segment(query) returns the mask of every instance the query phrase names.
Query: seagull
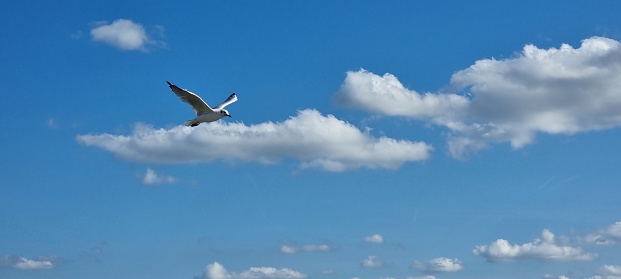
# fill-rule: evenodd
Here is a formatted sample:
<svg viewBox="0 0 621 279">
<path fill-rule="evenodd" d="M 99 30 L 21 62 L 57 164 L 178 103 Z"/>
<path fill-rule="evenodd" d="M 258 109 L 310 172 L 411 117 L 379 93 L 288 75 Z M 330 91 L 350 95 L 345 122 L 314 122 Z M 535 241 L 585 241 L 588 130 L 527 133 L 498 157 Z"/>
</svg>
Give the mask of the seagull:
<svg viewBox="0 0 621 279">
<path fill-rule="evenodd" d="M 184 102 L 190 104 L 196 113 L 197 117 L 193 119 L 185 121 L 185 126 L 190 126 L 194 127 L 203 122 L 212 122 L 220 119 L 226 116 L 231 117 L 228 111 L 224 109 L 227 105 L 237 101 L 237 97 L 235 93 L 231 94 L 225 101 L 216 107 L 212 108 L 197 95 L 186 89 L 183 89 L 167 81 L 168 85 L 177 96 Z"/>
</svg>

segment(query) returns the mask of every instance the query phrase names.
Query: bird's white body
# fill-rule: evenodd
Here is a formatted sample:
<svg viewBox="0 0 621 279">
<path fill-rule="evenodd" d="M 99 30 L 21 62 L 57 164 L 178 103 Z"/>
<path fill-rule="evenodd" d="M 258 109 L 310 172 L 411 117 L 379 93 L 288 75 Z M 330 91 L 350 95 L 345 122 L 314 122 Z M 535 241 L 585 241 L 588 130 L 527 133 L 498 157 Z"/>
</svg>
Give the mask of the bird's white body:
<svg viewBox="0 0 621 279">
<path fill-rule="evenodd" d="M 216 121 L 224 117 L 225 115 L 221 113 L 213 112 L 212 113 L 208 113 L 206 114 L 200 115 L 193 119 L 185 121 L 185 125 L 187 126 L 191 126 L 194 124 L 199 125 L 195 123 L 199 123 L 210 122 Z"/>
<path fill-rule="evenodd" d="M 172 91 L 183 101 L 191 105 L 197 116 L 196 118 L 186 121 L 184 125 L 193 127 L 200 124 L 200 123 L 217 121 L 225 116 L 232 117 L 224 107 L 238 100 L 235 93 L 231 94 L 223 103 L 213 108 L 209 107 L 199 96 L 189 91 L 189 90 L 180 88 L 173 84 L 167 81 L 168 84 Z"/>
</svg>

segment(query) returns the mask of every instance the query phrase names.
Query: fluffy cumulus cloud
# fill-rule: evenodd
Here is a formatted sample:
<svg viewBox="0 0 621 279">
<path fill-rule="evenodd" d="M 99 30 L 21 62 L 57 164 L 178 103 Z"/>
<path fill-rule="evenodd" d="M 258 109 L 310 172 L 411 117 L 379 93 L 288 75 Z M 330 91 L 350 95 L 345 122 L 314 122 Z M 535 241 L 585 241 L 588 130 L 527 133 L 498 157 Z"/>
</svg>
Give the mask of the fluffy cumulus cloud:
<svg viewBox="0 0 621 279">
<path fill-rule="evenodd" d="M 154 170 L 150 169 L 152 168 L 147 168 L 146 172 L 143 177 L 142 180 L 143 184 L 150 185 L 166 183 L 172 183 L 176 181 L 175 177 L 157 174 Z"/>
<path fill-rule="evenodd" d="M 252 267 L 246 271 L 238 272 L 229 272 L 222 264 L 215 262 L 206 267 L 202 278 L 207 279 L 252 279 L 275 278 L 290 278 L 294 279 L 303 278 L 307 278 L 307 275 L 291 269 L 286 268 L 278 269 L 271 267 Z"/>
<path fill-rule="evenodd" d="M 105 43 L 123 50 L 139 50 L 144 51 L 148 50 L 149 46 L 160 45 L 163 43 L 161 42 L 150 38 L 143 26 L 128 19 L 116 19 L 112 23 L 104 22 L 98 22 L 90 31 L 91 36 L 93 41 Z M 160 35 L 162 31 L 162 27 L 158 25 L 155 29 Z"/>
<path fill-rule="evenodd" d="M 348 73 L 334 100 L 341 105 L 358 108 L 385 115 L 409 117 L 448 128 L 451 132 L 448 141 L 448 149 L 453 156 L 458 158 L 486 147 L 491 143 L 508 142 L 516 149 L 533 142 L 537 133 L 558 134 L 569 134 L 617 127 L 621 125 L 621 42 L 606 38 L 593 37 L 582 41 L 581 46 L 577 48 L 564 44 L 558 48 L 542 49 L 532 45 L 526 45 L 521 53 L 515 57 L 503 60 L 487 59 L 477 61 L 471 66 L 454 74 L 451 78 L 450 90 L 443 93 L 421 93 L 405 88 L 394 75 L 388 74 L 381 76 L 363 70 Z"/>
<path fill-rule="evenodd" d="M 380 244 L 384 242 L 384 239 L 382 235 L 378 234 L 374 234 L 369 236 L 368 236 L 364 238 L 365 242 Z"/>
<path fill-rule="evenodd" d="M 488 245 L 480 245 L 475 247 L 473 253 L 484 257 L 491 261 L 527 259 L 534 259 L 560 261 L 588 261 L 596 258 L 597 254 L 588 253 L 579 248 L 564 245 L 557 243 L 555 236 L 552 232 L 546 229 L 542 233 L 541 237 L 536 239 L 532 242 L 523 244 L 510 244 L 506 239 L 499 239 Z"/>
<path fill-rule="evenodd" d="M 9 266 L 16 269 L 25 270 L 33 270 L 50 269 L 55 267 L 55 262 L 58 261 L 58 258 L 54 256 L 41 256 L 34 259 L 30 259 L 26 257 L 19 257 L 7 255 L 2 255 L 4 256 L 0 256 L 0 266 Z"/>
<path fill-rule="evenodd" d="M 299 160 L 301 169 L 314 168 L 329 171 L 343 171 L 360 168 L 379 169 L 394 169 L 406 162 L 421 161 L 429 158 L 432 147 L 426 143 L 392 139 L 387 137 L 375 137 L 331 115 L 325 116 L 313 109 L 299 111 L 298 115 L 282 122 L 277 123 L 269 122 L 248 126 L 242 123 L 215 122 L 195 128 L 179 126 L 169 129 L 158 129 L 143 125 L 137 125 L 131 135 L 96 134 L 80 135 L 76 139 L 81 144 L 102 148 L 126 160 L 150 163 L 185 163 L 208 162 L 219 160 L 235 162 L 256 162 L 268 164 L 277 162 L 285 158 Z"/>
<path fill-rule="evenodd" d="M 398 79 L 393 75 L 389 73 L 379 76 L 365 70 L 360 70 L 356 72 L 348 72 L 344 81 L 334 98 L 337 103 L 345 106 L 364 109 L 374 112 L 394 116 L 405 116 L 415 118 L 431 119 L 444 117 L 448 113 L 452 111 L 462 111 L 468 104 L 468 99 L 460 95 L 444 94 L 434 94 L 430 93 L 422 94 L 404 87 Z"/>
<path fill-rule="evenodd" d="M 412 267 L 420 271 L 425 272 L 457 272 L 463 268 L 462 262 L 457 259 L 453 259 L 442 257 L 439 258 L 436 258 L 428 262 L 424 263 L 425 262 L 415 261 L 412 265 Z"/>
<path fill-rule="evenodd" d="M 621 221 L 620 221 L 613 224 L 606 228 L 597 231 L 597 232 L 589 234 L 585 237 L 587 242 L 593 244 L 603 245 L 607 245 L 616 244 L 621 241 Z"/>
</svg>

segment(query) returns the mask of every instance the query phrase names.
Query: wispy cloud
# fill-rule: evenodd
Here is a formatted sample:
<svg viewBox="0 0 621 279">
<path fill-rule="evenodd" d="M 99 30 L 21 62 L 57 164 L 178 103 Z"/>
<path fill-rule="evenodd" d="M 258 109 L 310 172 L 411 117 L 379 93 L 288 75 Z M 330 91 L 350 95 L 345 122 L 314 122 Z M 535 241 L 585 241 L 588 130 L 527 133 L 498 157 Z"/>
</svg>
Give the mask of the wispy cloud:
<svg viewBox="0 0 621 279">
<path fill-rule="evenodd" d="M 94 27 L 90 30 L 90 34 L 93 41 L 102 42 L 120 49 L 123 50 L 133 50 L 148 51 L 150 46 L 163 45 L 163 42 L 151 38 L 143 26 L 128 19 L 116 19 L 112 23 L 104 22 L 98 22 L 94 23 Z M 163 26 L 156 26 L 153 33 L 159 36 L 163 36 Z"/>
<path fill-rule="evenodd" d="M 179 126 L 169 129 L 158 129 L 143 125 L 137 125 L 131 135 L 94 134 L 77 136 L 77 141 L 82 144 L 102 148 L 124 159 L 141 162 L 154 163 L 185 163 L 208 162 L 219 160 L 234 162 L 257 162 L 267 164 L 273 164 L 285 158 L 292 158 L 300 161 L 300 169 L 312 168 L 336 172 L 361 168 L 378 169 L 394 169 L 406 162 L 422 161 L 429 158 L 432 147 L 426 143 L 392 139 L 387 137 L 375 137 L 358 129 L 354 126 L 331 115 L 325 116 L 314 109 L 301 110 L 296 116 L 278 123 L 269 122 L 248 126 L 242 123 L 215 122 L 196 128 Z"/>
<path fill-rule="evenodd" d="M 446 127 L 451 131 L 448 141 L 448 148 L 453 157 L 460 158 L 484 148 L 493 143 L 508 142 L 516 149 L 533 142 L 537 133 L 558 134 L 570 134 L 621 126 L 621 95 L 617 92 L 621 84 L 621 43 L 615 40 L 599 37 L 594 37 L 584 40 L 578 49 L 564 43 L 560 48 L 540 49 L 533 45 L 526 45 L 521 54 L 506 60 L 485 59 L 477 61 L 472 66 L 453 75 L 447 91 L 456 93 L 421 93 L 405 88 L 394 75 L 388 74 L 381 76 L 362 70 L 348 73 L 334 100 L 339 104 L 386 115 L 407 117 Z"/>
<path fill-rule="evenodd" d="M 103 254 L 103 250 L 101 247 L 97 246 L 90 249 L 81 253 L 80 253 L 79 257 L 80 259 L 85 261 L 97 263 L 101 263 L 102 261 L 101 257 Z"/>
<path fill-rule="evenodd" d="M 607 245 L 616 244 L 621 241 L 621 220 L 603 229 L 601 229 L 593 233 L 588 234 L 585 238 L 586 242 L 593 244 L 603 245 Z"/>
<path fill-rule="evenodd" d="M 452 259 L 443 257 L 439 257 L 431 260 L 431 261 L 424 263 L 425 262 L 415 261 L 412 265 L 412 267 L 420 271 L 425 272 L 432 272 L 430 273 L 439 272 L 456 272 L 462 270 L 463 266 L 460 260 L 456 259 Z"/>
<path fill-rule="evenodd" d="M 59 127 L 59 125 L 58 120 L 57 120 L 53 118 L 48 118 L 47 121 L 47 126 L 52 129 L 58 129 Z"/>
<path fill-rule="evenodd" d="M 331 247 L 325 244 L 321 244 L 317 245 L 304 245 L 300 246 L 296 245 L 282 245 L 280 249 L 281 253 L 288 254 L 293 254 L 301 252 L 313 252 L 330 251 Z"/>
<path fill-rule="evenodd" d="M 229 272 L 222 264 L 215 262 L 206 267 L 203 276 L 199 278 L 210 279 L 246 279 L 269 278 L 293 278 L 291 279 L 307 278 L 307 275 L 291 269 L 285 268 L 278 269 L 271 267 L 252 267 L 248 270 L 240 272 Z"/>
<path fill-rule="evenodd" d="M 364 238 L 365 243 L 366 242 L 380 244 L 384 242 L 384 239 L 382 235 L 378 234 L 375 234 L 368 236 Z"/>
<path fill-rule="evenodd" d="M 153 169 L 149 168 L 147 168 L 146 172 L 144 175 L 142 180 L 143 184 L 150 185 L 168 183 L 173 183 L 177 180 L 174 177 L 157 174 Z"/>
<path fill-rule="evenodd" d="M 510 244 L 506 239 L 499 239 L 488 245 L 478 245 L 473 251 L 474 255 L 479 255 L 484 257 L 491 261 L 508 260 L 531 259 L 559 261 L 588 261 L 596 258 L 598 254 L 589 253 L 585 252 L 580 248 L 573 247 L 557 243 L 555 236 L 551 231 L 544 229 L 540 238 L 535 239 L 533 242 L 522 244 Z"/>
</svg>

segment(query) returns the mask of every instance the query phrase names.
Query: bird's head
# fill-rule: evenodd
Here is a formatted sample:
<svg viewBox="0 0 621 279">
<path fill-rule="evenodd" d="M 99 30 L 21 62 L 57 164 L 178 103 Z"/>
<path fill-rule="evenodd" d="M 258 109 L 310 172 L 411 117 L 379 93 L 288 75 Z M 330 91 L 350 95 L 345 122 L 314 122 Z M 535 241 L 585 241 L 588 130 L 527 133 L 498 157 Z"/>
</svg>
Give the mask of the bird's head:
<svg viewBox="0 0 621 279">
<path fill-rule="evenodd" d="M 232 117 L 226 109 L 222 109 L 221 111 L 220 109 L 220 113 L 224 115 L 225 116 Z"/>
</svg>

